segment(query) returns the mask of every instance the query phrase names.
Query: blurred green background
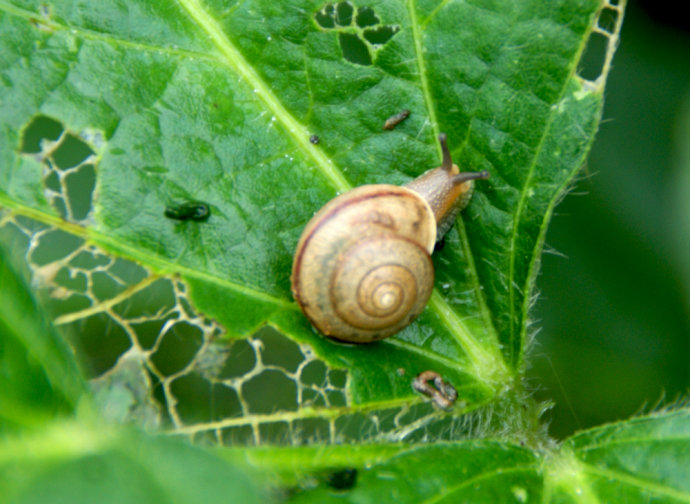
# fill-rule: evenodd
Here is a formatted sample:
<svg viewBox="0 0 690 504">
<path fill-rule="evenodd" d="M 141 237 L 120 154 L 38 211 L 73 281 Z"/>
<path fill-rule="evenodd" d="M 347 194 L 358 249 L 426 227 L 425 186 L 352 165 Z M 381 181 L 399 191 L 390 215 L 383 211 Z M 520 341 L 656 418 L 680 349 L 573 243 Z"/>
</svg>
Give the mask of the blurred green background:
<svg viewBox="0 0 690 504">
<path fill-rule="evenodd" d="M 620 44 L 607 85 L 603 120 L 581 180 L 557 208 L 546 238 L 546 250 L 537 284 L 541 294 L 531 315 L 538 331 L 530 356 L 529 381 L 539 399 L 555 401 L 555 406 L 547 415 L 551 422 L 550 432 L 559 439 L 579 429 L 619 419 L 685 398 L 690 388 L 690 18 L 668 2 L 634 1 L 628 5 Z"/>
</svg>

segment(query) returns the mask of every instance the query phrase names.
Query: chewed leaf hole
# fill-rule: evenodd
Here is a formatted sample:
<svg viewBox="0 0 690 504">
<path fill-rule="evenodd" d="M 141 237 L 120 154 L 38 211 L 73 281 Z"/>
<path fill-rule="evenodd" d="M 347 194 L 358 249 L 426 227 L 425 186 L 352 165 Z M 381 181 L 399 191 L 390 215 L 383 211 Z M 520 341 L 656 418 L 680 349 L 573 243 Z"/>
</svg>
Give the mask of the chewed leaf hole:
<svg viewBox="0 0 690 504">
<path fill-rule="evenodd" d="M 593 82 L 597 80 L 602 72 L 608 45 L 608 37 L 598 32 L 592 32 L 588 41 L 578 74 L 585 79 Z"/>
<path fill-rule="evenodd" d="M 598 20 L 597 25 L 599 29 L 608 33 L 612 35 L 615 31 L 619 16 L 620 15 L 618 11 L 613 9 L 608 8 L 604 8 L 601 12 Z"/>
<path fill-rule="evenodd" d="M 151 357 L 151 361 L 159 372 L 165 375 L 171 375 L 177 373 L 182 370 L 190 364 L 201 347 L 203 340 L 203 332 L 197 327 L 185 321 L 181 321 L 172 325 L 160 335 L 160 339 L 156 350 Z"/>
<path fill-rule="evenodd" d="M 94 378 L 101 375 L 114 366 L 121 355 L 127 351 L 131 345 L 130 339 L 123 327 L 113 322 L 107 314 L 100 313 L 79 322 L 77 330 L 72 331 L 70 341 L 82 358 L 84 363 L 84 371 L 88 378 Z"/>
<path fill-rule="evenodd" d="M 56 170 L 50 170 L 44 179 L 45 184 L 48 189 L 56 192 L 60 192 L 61 190 L 60 180 Z"/>
<path fill-rule="evenodd" d="M 354 11 L 353 6 L 348 2 L 339 2 L 336 6 L 336 23 L 340 26 L 348 26 L 352 24 L 352 19 Z"/>
<path fill-rule="evenodd" d="M 29 154 L 34 154 L 42 151 L 42 140 L 47 139 L 56 142 L 64 130 L 63 125 L 59 122 L 46 116 L 41 115 L 34 118 L 24 130 L 20 149 L 22 153 Z"/>
<path fill-rule="evenodd" d="M 373 9 L 369 7 L 362 7 L 358 9 L 356 20 L 356 25 L 362 28 L 371 26 L 376 25 L 380 23 L 380 19 L 375 13 Z"/>
<path fill-rule="evenodd" d="M 45 196 L 61 218 L 74 222 L 81 222 L 88 218 L 92 209 L 93 195 L 96 183 L 96 164 L 97 158 L 95 150 L 103 147 L 103 136 L 98 130 L 78 135 L 68 131 L 63 124 L 50 117 L 39 115 L 34 118 L 23 131 L 20 146 L 21 153 L 31 157 L 43 164 L 43 179 Z M 91 145 L 98 145 L 93 149 Z"/>
<path fill-rule="evenodd" d="M 580 63 L 578 74 L 588 86 L 597 89 L 603 85 L 610 70 L 612 58 L 618 43 L 623 15 L 621 5 L 617 2 L 608 1 L 603 5 L 598 13 L 594 26 L 591 32 Z"/>
<path fill-rule="evenodd" d="M 358 35 L 349 33 L 339 33 L 339 40 L 343 55 L 345 59 L 353 63 L 366 66 L 372 64 L 372 60 L 367 45 L 360 39 Z"/>
<path fill-rule="evenodd" d="M 50 230 L 40 233 L 40 240 L 37 240 L 29 255 L 27 256 L 35 267 L 41 267 L 51 263 L 68 257 L 79 249 L 83 244 L 83 240 L 80 238 L 60 230 Z"/>
<path fill-rule="evenodd" d="M 94 152 L 83 141 L 71 134 L 67 134 L 57 147 L 52 154 L 52 158 L 58 169 L 63 170 L 77 166 L 88 158 Z"/>
<path fill-rule="evenodd" d="M 374 29 L 366 29 L 363 33 L 364 37 L 369 43 L 374 44 L 379 44 L 381 45 L 386 43 L 396 34 L 400 27 L 394 26 L 380 26 Z"/>
<path fill-rule="evenodd" d="M 364 66 L 372 65 L 378 50 L 384 45 L 401 29 L 397 25 L 382 25 L 379 17 L 371 7 L 362 6 L 357 8 L 355 13 L 355 7 L 349 2 L 339 2 L 335 4 L 326 4 L 314 14 L 314 20 L 321 29 L 335 31 L 338 35 L 338 41 L 344 58 L 351 63 Z"/>
<path fill-rule="evenodd" d="M 315 20 L 319 26 L 325 29 L 330 29 L 335 27 L 335 19 L 333 15 L 333 6 L 329 4 L 323 10 L 319 11 L 315 14 Z M 327 8 L 330 7 L 330 9 Z"/>
<path fill-rule="evenodd" d="M 70 172 L 66 177 L 65 185 L 67 192 L 67 198 L 70 204 L 73 219 L 78 221 L 86 219 L 91 208 L 93 191 L 95 186 L 95 168 L 93 164 L 84 164 L 77 170 Z"/>
<path fill-rule="evenodd" d="M 221 421 L 228 418 L 235 418 L 243 414 L 241 401 L 238 393 L 234 388 L 228 387 L 220 383 L 212 383 L 196 373 L 189 373 L 174 380 L 171 385 L 170 390 L 173 395 L 181 399 L 177 409 L 182 422 L 189 425 L 206 421 Z"/>
</svg>

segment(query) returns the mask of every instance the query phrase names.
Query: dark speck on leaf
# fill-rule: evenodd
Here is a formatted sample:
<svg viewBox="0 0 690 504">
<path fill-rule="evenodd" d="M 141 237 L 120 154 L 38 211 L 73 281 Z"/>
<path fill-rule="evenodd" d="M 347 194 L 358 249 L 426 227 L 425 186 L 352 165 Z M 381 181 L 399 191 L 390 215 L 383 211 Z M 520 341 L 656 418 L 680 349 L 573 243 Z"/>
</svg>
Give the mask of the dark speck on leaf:
<svg viewBox="0 0 690 504">
<path fill-rule="evenodd" d="M 311 143 L 315 145 L 319 143 L 320 142 L 320 138 L 316 135 L 312 135 L 309 140 L 310 140 Z"/>
<path fill-rule="evenodd" d="M 328 486 L 337 490 L 347 490 L 351 488 L 356 484 L 357 476 L 357 468 L 344 468 L 346 469 L 335 470 L 328 475 L 326 482 Z"/>
<path fill-rule="evenodd" d="M 385 121 L 383 128 L 385 130 L 392 130 L 399 124 L 409 117 L 410 111 L 406 109 L 401 111 L 401 112 L 390 117 Z"/>
</svg>

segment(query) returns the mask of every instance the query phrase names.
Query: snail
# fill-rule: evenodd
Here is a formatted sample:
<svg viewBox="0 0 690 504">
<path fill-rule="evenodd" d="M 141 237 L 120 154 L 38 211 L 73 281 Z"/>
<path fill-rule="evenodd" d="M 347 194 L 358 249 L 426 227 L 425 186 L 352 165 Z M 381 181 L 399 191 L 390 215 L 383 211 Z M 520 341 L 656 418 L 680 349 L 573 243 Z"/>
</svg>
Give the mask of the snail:
<svg viewBox="0 0 690 504">
<path fill-rule="evenodd" d="M 348 343 L 367 343 L 391 336 L 410 324 L 425 308 L 433 289 L 434 273 L 431 257 L 435 244 L 451 227 L 457 215 L 469 202 L 475 179 L 489 178 L 487 171 L 461 173 L 452 161 L 444 133 L 439 138 L 443 156 L 442 165 L 425 173 L 403 186 L 380 184 L 360 186 L 331 200 L 308 222 L 299 240 L 294 258 L 291 280 L 293 295 L 303 312 L 317 330 L 328 337 Z"/>
</svg>

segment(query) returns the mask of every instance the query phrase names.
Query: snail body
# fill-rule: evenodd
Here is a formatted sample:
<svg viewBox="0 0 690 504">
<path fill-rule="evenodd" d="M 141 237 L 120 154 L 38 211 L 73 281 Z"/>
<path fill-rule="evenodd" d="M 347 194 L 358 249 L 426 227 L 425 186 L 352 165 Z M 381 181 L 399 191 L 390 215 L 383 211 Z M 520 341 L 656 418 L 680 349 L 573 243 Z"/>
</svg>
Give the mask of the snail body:
<svg viewBox="0 0 690 504">
<path fill-rule="evenodd" d="M 458 167 L 452 163 L 445 137 L 442 133 L 439 137 L 443 152 L 443 166 L 428 171 L 404 186 L 381 184 L 360 186 L 331 200 L 309 221 L 299 240 L 292 270 L 292 292 L 305 315 L 322 334 L 345 342 L 364 343 L 382 339 L 398 332 L 409 324 L 423 311 L 433 290 L 434 272 L 431 257 L 435 244 L 452 225 L 458 213 L 470 200 L 474 179 L 489 177 L 487 172 L 460 173 Z"/>
</svg>

